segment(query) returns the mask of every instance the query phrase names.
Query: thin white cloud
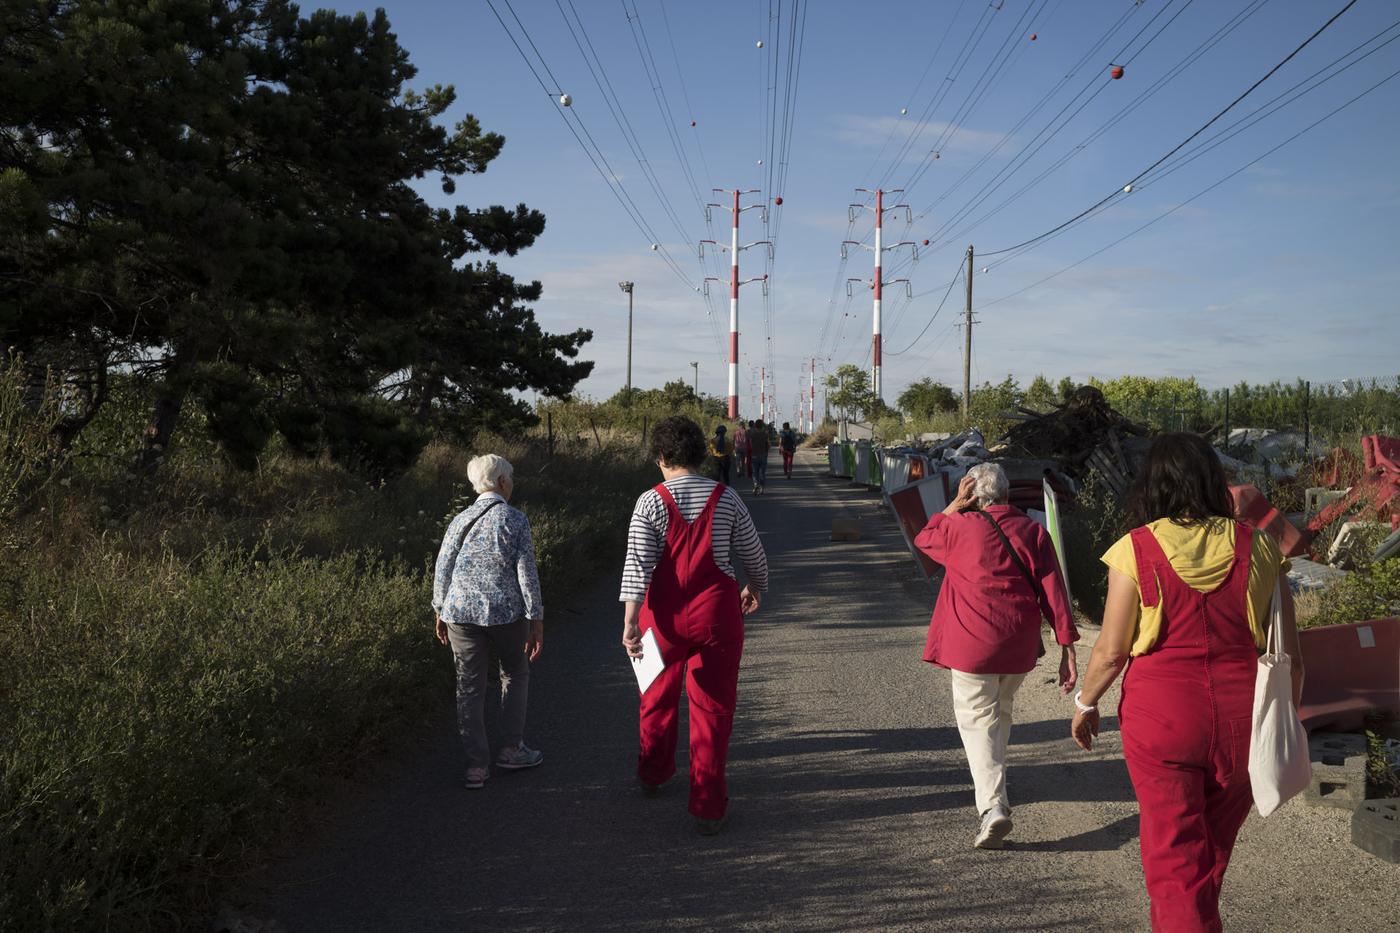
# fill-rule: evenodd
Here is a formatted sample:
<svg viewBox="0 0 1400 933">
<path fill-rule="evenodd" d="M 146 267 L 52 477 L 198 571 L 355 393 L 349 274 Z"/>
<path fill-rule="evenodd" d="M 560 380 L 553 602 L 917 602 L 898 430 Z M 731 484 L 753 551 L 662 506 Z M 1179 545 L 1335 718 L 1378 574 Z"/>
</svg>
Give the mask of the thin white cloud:
<svg viewBox="0 0 1400 933">
<path fill-rule="evenodd" d="M 931 121 L 920 126 L 913 117 L 872 117 L 857 115 L 837 116 L 833 134 L 836 139 L 854 145 L 879 149 L 890 139 L 887 155 L 892 158 L 904 148 L 911 132 L 918 131 L 908 147 L 904 161 L 919 161 L 929 154 L 930 148 L 949 132 L 952 125 L 942 121 Z M 1003 137 L 1003 133 L 958 126 L 940 147 L 939 154 L 981 154 L 994 147 Z"/>
</svg>

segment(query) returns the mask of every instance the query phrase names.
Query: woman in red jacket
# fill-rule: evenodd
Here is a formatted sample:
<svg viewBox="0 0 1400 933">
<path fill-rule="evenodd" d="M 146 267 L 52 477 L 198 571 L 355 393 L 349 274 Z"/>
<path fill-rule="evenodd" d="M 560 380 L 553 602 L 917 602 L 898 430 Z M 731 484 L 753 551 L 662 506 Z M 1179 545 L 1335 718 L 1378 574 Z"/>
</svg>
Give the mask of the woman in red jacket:
<svg viewBox="0 0 1400 933">
<path fill-rule="evenodd" d="M 950 670 L 955 715 L 972 774 L 980 822 L 974 843 L 977 848 L 1000 848 L 1013 827 L 1004 771 L 1014 695 L 1041 652 L 1041 617 L 1051 620 L 1061 650 L 1059 680 L 1062 693 L 1074 689 L 1077 669 L 1072 645 L 1079 637 L 1069 608 L 1067 590 L 1048 531 L 1007 502 L 1010 484 L 1000 466 L 991 463 L 975 465 L 961 481 L 957 496 L 941 514 L 934 515 L 915 539 L 915 546 L 946 569 L 929 628 L 924 660 Z"/>
<path fill-rule="evenodd" d="M 1253 799 L 1247 767 L 1258 653 L 1264 648 L 1275 582 L 1288 565 L 1272 538 L 1235 521 L 1221 462 L 1205 439 L 1193 434 L 1159 435 L 1150 449 L 1131 502 L 1135 529 L 1103 554 L 1110 579 L 1102 629 L 1089 661 L 1072 728 L 1075 742 L 1089 751 L 1100 726 L 1097 704 L 1127 665 L 1118 708 L 1123 751 L 1140 808 L 1140 846 L 1154 932 L 1187 933 L 1220 932 L 1219 894 L 1234 842 Z M 1291 658 L 1296 709 L 1303 673 L 1289 587 L 1281 587 L 1284 648 Z"/>
</svg>

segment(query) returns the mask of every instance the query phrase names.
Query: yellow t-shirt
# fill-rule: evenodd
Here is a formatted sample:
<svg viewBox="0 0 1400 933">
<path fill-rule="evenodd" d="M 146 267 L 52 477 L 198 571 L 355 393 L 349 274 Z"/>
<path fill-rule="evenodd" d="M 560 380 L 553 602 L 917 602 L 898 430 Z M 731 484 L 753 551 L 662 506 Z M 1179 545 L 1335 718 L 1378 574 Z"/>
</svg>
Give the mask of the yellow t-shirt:
<svg viewBox="0 0 1400 933">
<path fill-rule="evenodd" d="M 1234 555 L 1234 521 L 1216 516 L 1203 523 L 1183 526 L 1166 519 L 1156 520 L 1147 526 L 1162 548 L 1171 566 L 1186 584 L 1199 592 L 1211 591 L 1223 582 L 1230 569 Z M 1271 601 L 1277 576 L 1291 567 L 1271 535 L 1255 530 L 1250 553 L 1248 619 L 1256 645 L 1261 651 L 1265 648 Z M 1137 656 L 1151 649 L 1160 637 L 1162 618 L 1162 602 L 1159 598 L 1158 605 L 1151 607 L 1139 606 L 1139 614 L 1132 641 L 1131 654 Z M 1130 535 L 1124 535 L 1101 558 L 1106 565 L 1138 582 L 1137 564 Z"/>
</svg>

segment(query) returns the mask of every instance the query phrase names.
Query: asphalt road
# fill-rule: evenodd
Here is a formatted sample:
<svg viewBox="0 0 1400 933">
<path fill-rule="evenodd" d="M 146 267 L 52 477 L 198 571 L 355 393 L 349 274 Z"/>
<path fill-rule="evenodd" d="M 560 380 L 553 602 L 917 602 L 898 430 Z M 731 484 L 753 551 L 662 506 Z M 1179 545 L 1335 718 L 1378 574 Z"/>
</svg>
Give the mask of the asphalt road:
<svg viewBox="0 0 1400 933">
<path fill-rule="evenodd" d="M 1017 829 L 1000 853 L 971 849 L 977 816 L 951 708 L 947 675 L 920 661 L 931 600 L 889 515 L 872 495 L 821 475 L 825 460 L 805 453 L 791 482 L 774 469 L 768 494 L 749 500 L 772 563 L 771 591 L 759 614 L 750 617 L 730 764 L 731 822 L 718 838 L 699 837 L 686 807 L 684 734 L 679 773 L 659 799 L 644 799 L 635 786 L 636 683 L 617 643 L 621 624 L 614 579 L 605 580 L 568 610 L 551 606 L 545 651 L 533 673 L 527 741 L 545 752 L 546 764 L 529 772 L 496 774 L 480 792 L 460 789 L 463 766 L 446 706 L 440 729 L 327 797 L 309 826 L 244 887 L 243 906 L 291 933 L 304 931 L 619 930 L 1145 930 L 1147 905 L 1138 862 L 1137 812 L 1112 719 L 1106 719 L 1100 750 L 1081 754 L 1067 737 L 1071 704 L 1053 688 L 1052 651 L 1018 696 L 1009 781 Z M 1369 931 L 1400 928 L 1400 870 L 1351 847 L 1348 814 L 1292 802 L 1267 821 L 1250 816 L 1222 895 L 1227 931 Z M 838 515 L 859 519 L 860 542 L 830 542 L 831 523 Z"/>
</svg>

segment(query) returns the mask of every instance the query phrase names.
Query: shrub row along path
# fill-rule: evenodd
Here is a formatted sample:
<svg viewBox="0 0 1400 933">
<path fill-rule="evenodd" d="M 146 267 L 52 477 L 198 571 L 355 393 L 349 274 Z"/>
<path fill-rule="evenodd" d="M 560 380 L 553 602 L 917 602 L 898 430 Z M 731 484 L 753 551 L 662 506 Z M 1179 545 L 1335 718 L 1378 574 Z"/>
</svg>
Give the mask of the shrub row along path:
<svg viewBox="0 0 1400 933">
<path fill-rule="evenodd" d="M 930 599 L 890 518 L 874 496 L 823 475 L 825 459 L 803 451 L 793 481 L 775 473 L 766 496 L 747 499 L 763 535 L 773 569 L 770 596 L 749 623 L 731 760 L 731 823 L 718 838 L 699 837 L 686 810 L 685 763 L 659 799 L 643 799 L 635 783 L 636 684 L 619 646 L 620 612 L 611 575 L 571 611 L 550 606 L 544 653 L 534 669 L 527 738 L 547 755 L 542 768 L 494 776 L 480 792 L 461 789 L 462 764 L 447 710 L 433 735 L 329 798 L 300 840 L 268 865 L 248 895 L 253 910 L 293 931 L 623 930 L 692 929 L 875 930 L 1145 930 L 1147 905 L 1138 863 L 1137 812 L 1111 717 L 1095 754 L 1080 753 L 1068 738 L 1069 700 L 1058 696 L 1047 657 L 1019 693 L 1009 784 L 1017 826 L 1007 850 L 991 853 L 970 848 L 975 825 L 971 787 L 951 709 L 947 674 L 920 661 Z M 1266 822 L 1254 814 L 1245 827 L 1224 892 L 1225 929 L 1233 931 L 1337 931 L 1391 928 L 1400 872 L 1349 845 L 1349 814 L 1293 802 Z M 863 540 L 843 544 L 828 540 L 833 518 L 858 518 Z"/>
</svg>

